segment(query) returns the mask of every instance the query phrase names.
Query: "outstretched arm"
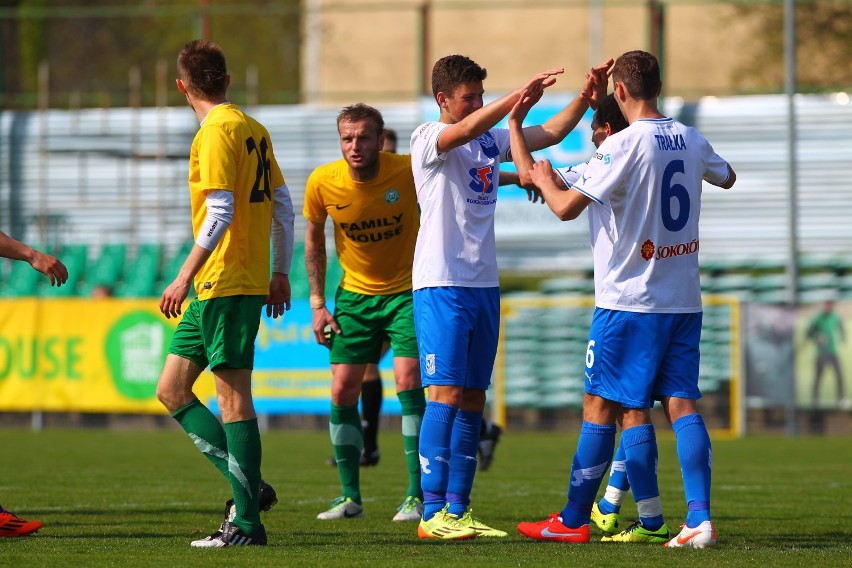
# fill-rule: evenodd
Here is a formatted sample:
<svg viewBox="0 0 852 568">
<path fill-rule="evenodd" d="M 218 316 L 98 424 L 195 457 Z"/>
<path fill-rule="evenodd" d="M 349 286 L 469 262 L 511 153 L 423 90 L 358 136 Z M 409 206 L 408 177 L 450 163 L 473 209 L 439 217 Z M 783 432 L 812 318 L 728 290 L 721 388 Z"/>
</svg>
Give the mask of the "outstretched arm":
<svg viewBox="0 0 852 568">
<path fill-rule="evenodd" d="M 11 237 L 0 231 L 0 256 L 14 260 L 19 260 L 28 262 L 35 270 L 47 276 L 50 280 L 51 285 L 59 287 L 67 281 L 68 275 L 67 269 L 57 258 L 43 253 Z"/>
<path fill-rule="evenodd" d="M 536 187 L 529 176 L 534 163 L 528 144 L 522 124 L 532 106 L 541 98 L 542 91 L 529 92 L 525 90 L 518 98 L 510 113 L 508 122 L 510 135 L 511 155 L 518 172 L 519 184 L 526 189 L 531 190 Z"/>
<path fill-rule="evenodd" d="M 521 92 L 535 88 L 546 88 L 554 84 L 556 80 L 555 75 L 560 74 L 565 70 L 560 68 L 545 71 L 534 76 L 525 86 L 486 105 L 454 124 L 449 125 L 441 133 L 437 142 L 437 149 L 439 153 L 444 153 L 470 142 L 485 133 L 502 119 L 511 109 Z M 443 94 L 439 93 L 439 105 Z"/>
<path fill-rule="evenodd" d="M 589 107 L 596 108 L 598 102 L 606 95 L 607 75 L 613 63 L 612 58 L 602 64 L 593 68 L 587 73 L 583 88 L 578 96 L 561 111 L 541 125 L 531 126 L 524 129 L 524 136 L 531 151 L 539 150 L 559 143 L 575 128 Z"/>
</svg>

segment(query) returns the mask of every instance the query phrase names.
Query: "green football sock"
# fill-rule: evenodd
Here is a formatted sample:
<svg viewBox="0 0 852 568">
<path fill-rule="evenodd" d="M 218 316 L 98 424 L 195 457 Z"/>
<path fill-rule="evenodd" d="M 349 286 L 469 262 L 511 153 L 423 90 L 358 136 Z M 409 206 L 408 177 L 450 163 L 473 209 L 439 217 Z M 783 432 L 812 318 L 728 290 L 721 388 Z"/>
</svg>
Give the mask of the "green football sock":
<svg viewBox="0 0 852 568">
<path fill-rule="evenodd" d="M 422 498 L 419 455 L 419 435 L 426 404 L 424 390 L 423 388 L 416 388 L 396 393 L 401 404 L 402 422 L 402 433 L 406 458 L 406 463 L 409 479 L 409 485 L 406 495 Z"/>
<path fill-rule="evenodd" d="M 261 474 L 261 464 L 262 450 L 257 418 L 228 423 L 223 426 L 228 439 L 230 480 L 233 492 L 236 510 L 235 524 L 249 534 L 254 534 L 261 526 L 259 510 L 259 493 Z"/>
<path fill-rule="evenodd" d="M 225 478 L 229 480 L 228 465 L 228 446 L 225 431 L 217 418 L 213 415 L 211 411 L 196 398 L 191 402 L 173 413 L 172 417 L 177 421 L 194 442 L 196 446 L 221 473 Z"/>
<path fill-rule="evenodd" d="M 360 481 L 360 459 L 363 446 L 363 431 L 357 405 L 343 407 L 332 404 L 329 422 L 330 434 L 344 497 L 349 497 L 356 503 L 361 504 Z"/>
</svg>

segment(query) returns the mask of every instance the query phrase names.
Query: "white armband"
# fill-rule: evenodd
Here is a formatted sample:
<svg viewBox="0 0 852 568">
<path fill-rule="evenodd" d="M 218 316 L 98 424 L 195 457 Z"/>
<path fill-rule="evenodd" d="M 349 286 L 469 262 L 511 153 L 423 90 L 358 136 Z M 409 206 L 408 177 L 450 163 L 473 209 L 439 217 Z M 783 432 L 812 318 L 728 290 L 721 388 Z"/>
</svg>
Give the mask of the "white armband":
<svg viewBox="0 0 852 568">
<path fill-rule="evenodd" d="M 234 192 L 223 190 L 212 190 L 206 196 L 206 216 L 201 226 L 195 243 L 209 252 L 214 250 L 232 221 L 234 208 Z"/>
</svg>

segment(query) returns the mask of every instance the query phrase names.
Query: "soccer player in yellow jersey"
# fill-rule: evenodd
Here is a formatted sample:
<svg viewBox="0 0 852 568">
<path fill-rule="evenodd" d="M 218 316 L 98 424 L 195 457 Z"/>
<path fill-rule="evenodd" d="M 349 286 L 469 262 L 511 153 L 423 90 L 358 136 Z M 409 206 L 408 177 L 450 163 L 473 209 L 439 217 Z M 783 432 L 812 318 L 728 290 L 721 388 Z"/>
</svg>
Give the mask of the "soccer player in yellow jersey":
<svg viewBox="0 0 852 568">
<path fill-rule="evenodd" d="M 189 435 L 197 447 L 230 482 L 234 501 L 228 501 L 223 526 L 207 538 L 191 542 L 193 547 L 220 547 L 267 544 L 267 537 L 258 512 L 275 504 L 274 491 L 268 486 L 261 490 L 261 442 L 251 391 L 254 345 L 263 305 L 268 316 L 279 317 L 290 307 L 289 269 L 292 258 L 294 214 L 289 192 L 275 158 L 268 130 L 226 99 L 230 80 L 221 48 L 212 42 L 196 40 L 185 45 L 178 57 L 178 87 L 201 123 L 191 147 L 189 173 L 193 234 L 196 242 L 173 282 L 164 290 L 159 308 L 167 318 L 177 317 L 193 283 L 196 292 L 175 331 L 157 389 L 158 398 Z M 207 365 L 213 372 L 222 424 L 194 394 L 191 387 Z M 273 259 L 270 269 L 270 239 Z"/>
<path fill-rule="evenodd" d="M 343 494 L 333 501 L 330 509 L 317 515 L 322 520 L 355 518 L 363 515 L 359 466 L 363 445 L 363 432 L 358 409 L 358 400 L 367 364 L 379 362 L 383 339 L 388 338 L 394 353 L 394 372 L 398 396 L 402 407 L 402 430 L 409 478 L 406 496 L 394 517 L 396 521 L 420 520 L 422 509 L 418 449 L 420 424 L 425 407 L 424 391 L 421 387 L 416 337 L 414 332 L 411 276 L 419 216 L 409 156 L 381 152 L 384 122 L 380 111 L 366 105 L 358 104 L 341 109 L 337 121 L 343 159 L 316 168 L 307 180 L 303 213 L 307 220 L 305 256 L 310 285 L 313 328 L 317 342 L 329 347 L 333 379 L 331 398 L 330 433 Z M 327 262 L 325 224 L 329 215 L 333 220 L 336 249 L 344 275 L 336 294 L 334 316 L 326 308 L 324 294 Z"/>
</svg>

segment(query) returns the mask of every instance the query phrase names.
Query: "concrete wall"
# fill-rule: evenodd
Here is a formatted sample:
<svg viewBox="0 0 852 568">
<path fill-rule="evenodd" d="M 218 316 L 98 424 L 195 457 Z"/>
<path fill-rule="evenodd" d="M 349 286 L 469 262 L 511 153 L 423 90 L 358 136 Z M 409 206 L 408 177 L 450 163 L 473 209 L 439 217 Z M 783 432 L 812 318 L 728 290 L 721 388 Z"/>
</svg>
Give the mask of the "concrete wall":
<svg viewBox="0 0 852 568">
<path fill-rule="evenodd" d="M 496 94 L 516 88 L 535 72 L 552 67 L 565 67 L 565 74 L 553 89 L 573 91 L 582 84 L 584 70 L 592 63 L 634 49 L 652 50 L 647 2 L 643 0 L 602 1 L 600 11 L 590 10 L 588 0 L 562 2 L 505 0 L 432 1 L 425 17 L 421 0 L 309 0 L 304 30 L 304 85 L 306 100 L 334 104 L 360 99 L 374 102 L 412 99 L 423 84 L 430 90 L 428 76 L 435 60 L 447 54 L 459 53 L 469 56 L 490 71 L 485 89 Z M 733 92 L 732 76 L 739 59 L 748 55 L 738 48 L 749 32 L 745 23 L 736 21 L 732 8 L 726 5 L 675 2 L 666 3 L 664 33 L 666 38 L 664 54 L 666 93 L 691 99 L 710 94 L 718 95 Z"/>
</svg>

